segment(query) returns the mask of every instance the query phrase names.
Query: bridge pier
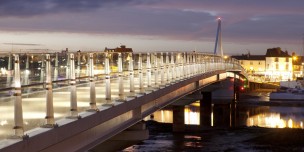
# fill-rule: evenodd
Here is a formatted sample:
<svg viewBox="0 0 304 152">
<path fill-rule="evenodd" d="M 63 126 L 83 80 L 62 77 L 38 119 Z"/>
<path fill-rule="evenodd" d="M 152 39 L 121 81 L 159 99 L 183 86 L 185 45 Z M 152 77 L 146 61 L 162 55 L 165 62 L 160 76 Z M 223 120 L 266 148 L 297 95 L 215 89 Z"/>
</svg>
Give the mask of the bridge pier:
<svg viewBox="0 0 304 152">
<path fill-rule="evenodd" d="M 202 92 L 203 97 L 200 101 L 200 124 L 202 128 L 202 126 L 207 127 L 211 127 L 211 118 L 212 106 L 211 102 L 212 104 L 212 92 Z"/>
<path fill-rule="evenodd" d="M 214 104 L 213 107 L 213 126 L 216 127 L 230 127 L 230 112 L 231 114 L 230 104 L 225 103 L 222 103 L 218 104 Z"/>
<path fill-rule="evenodd" d="M 185 131 L 185 120 L 184 116 L 185 118 L 184 111 L 184 106 L 173 106 L 173 132 L 181 132 Z"/>
</svg>

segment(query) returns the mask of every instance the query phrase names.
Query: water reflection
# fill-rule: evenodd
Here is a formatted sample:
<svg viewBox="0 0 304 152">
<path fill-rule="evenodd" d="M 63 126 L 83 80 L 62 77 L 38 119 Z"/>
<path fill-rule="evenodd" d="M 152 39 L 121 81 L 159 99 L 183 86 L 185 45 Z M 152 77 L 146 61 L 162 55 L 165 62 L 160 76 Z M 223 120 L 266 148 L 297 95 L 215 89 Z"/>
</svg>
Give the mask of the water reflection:
<svg viewBox="0 0 304 152">
<path fill-rule="evenodd" d="M 236 111 L 232 112 L 231 104 L 213 104 L 210 111 L 204 107 L 200 108 L 199 102 L 195 102 L 194 104 L 188 105 L 184 107 L 185 124 L 196 125 L 200 125 L 201 122 L 203 126 L 225 127 L 238 126 L 255 126 L 271 128 L 303 128 L 304 116 L 304 107 L 286 107 L 254 106 L 246 106 L 240 105 L 236 106 Z M 156 121 L 166 123 L 173 123 L 173 112 L 171 108 L 166 108 L 166 109 L 158 111 L 153 114 L 153 119 Z M 151 116 L 144 119 L 147 120 L 151 119 Z M 201 114 L 201 110 L 203 111 Z"/>
<path fill-rule="evenodd" d="M 247 120 L 247 126 L 258 126 L 272 128 L 302 128 L 303 130 L 304 112 L 304 108 L 300 107 L 267 107 L 268 110 L 257 114 L 252 114 L 248 113 L 249 115 L 248 119 Z"/>
</svg>

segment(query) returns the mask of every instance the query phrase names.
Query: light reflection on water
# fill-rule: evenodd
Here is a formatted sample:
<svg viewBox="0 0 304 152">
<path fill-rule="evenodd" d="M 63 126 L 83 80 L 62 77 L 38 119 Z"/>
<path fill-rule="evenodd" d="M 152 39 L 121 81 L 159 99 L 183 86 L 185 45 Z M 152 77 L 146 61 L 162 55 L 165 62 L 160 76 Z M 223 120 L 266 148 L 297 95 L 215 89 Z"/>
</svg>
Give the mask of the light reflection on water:
<svg viewBox="0 0 304 152">
<path fill-rule="evenodd" d="M 303 124 L 304 120 L 304 107 L 284 107 L 254 106 L 237 106 L 237 110 L 235 120 L 237 126 L 255 126 L 271 128 L 304 128 Z M 210 126 L 231 126 L 231 118 L 232 118 L 230 109 L 230 105 L 224 104 L 213 104 L 212 108 L 211 113 L 207 114 L 203 113 L 209 117 L 210 117 Z M 187 105 L 184 110 L 185 120 L 185 124 L 198 125 L 200 124 L 200 105 L 196 102 L 195 104 Z M 172 109 L 166 109 L 158 111 L 153 114 L 155 121 L 166 123 L 173 123 L 173 113 Z M 145 120 L 150 120 L 152 117 L 146 117 Z"/>
<path fill-rule="evenodd" d="M 198 125 L 200 124 L 200 115 L 199 106 L 200 106 L 198 102 L 196 102 L 190 105 L 185 106 L 184 110 L 185 120 L 185 124 Z M 173 123 L 173 110 L 171 109 L 162 109 L 164 110 L 155 111 L 157 112 L 153 113 L 153 120 L 163 123 Z M 151 118 L 151 116 L 144 118 L 144 120 L 150 120 Z"/>
<path fill-rule="evenodd" d="M 303 130 L 304 112 L 304 108 L 300 107 L 268 107 L 266 111 L 263 111 L 257 114 L 250 114 L 247 120 L 247 126 L 257 126 L 271 128 L 302 128 Z"/>
</svg>

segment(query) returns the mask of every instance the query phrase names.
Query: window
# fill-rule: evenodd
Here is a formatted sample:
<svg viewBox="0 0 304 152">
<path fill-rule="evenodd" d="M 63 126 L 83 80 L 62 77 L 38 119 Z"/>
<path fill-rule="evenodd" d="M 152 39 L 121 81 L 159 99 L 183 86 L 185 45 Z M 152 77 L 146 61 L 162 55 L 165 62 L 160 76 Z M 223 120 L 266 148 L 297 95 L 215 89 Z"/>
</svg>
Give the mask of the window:
<svg viewBox="0 0 304 152">
<path fill-rule="evenodd" d="M 287 62 L 289 62 L 289 58 L 287 56 L 286 61 Z"/>
<path fill-rule="evenodd" d="M 278 58 L 276 56 L 275 61 L 276 62 L 278 62 Z"/>
</svg>

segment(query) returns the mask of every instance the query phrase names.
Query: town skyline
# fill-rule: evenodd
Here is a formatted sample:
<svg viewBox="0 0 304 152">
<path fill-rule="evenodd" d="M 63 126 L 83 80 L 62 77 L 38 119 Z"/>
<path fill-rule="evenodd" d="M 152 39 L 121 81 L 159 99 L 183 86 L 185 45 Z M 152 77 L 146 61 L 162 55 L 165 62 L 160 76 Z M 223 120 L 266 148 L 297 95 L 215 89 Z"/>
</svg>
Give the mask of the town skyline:
<svg viewBox="0 0 304 152">
<path fill-rule="evenodd" d="M 0 52 L 5 51 L 26 52 L 30 50 L 42 50 L 59 51 L 66 48 L 73 51 L 80 50 L 87 51 L 102 50 L 106 47 L 113 48 L 118 47 L 122 44 L 132 48 L 135 52 L 156 51 L 185 51 L 196 50 L 200 52 L 213 52 L 216 33 L 217 17 L 222 17 L 222 35 L 224 54 L 237 55 L 248 53 L 264 55 L 268 48 L 281 47 L 283 51 L 288 50 L 289 53 L 294 52 L 303 56 L 304 16 L 304 12 L 302 8 L 304 2 L 299 0 L 289 1 L 282 1 L 270 0 L 266 2 L 261 0 L 244 2 L 240 0 L 226 1 L 222 0 L 216 1 L 199 1 L 195 0 L 185 1 L 181 0 L 151 1 L 128 0 L 108 1 L 94 1 L 76 0 L 72 1 L 42 0 L 23 1 L 19 0 L 5 1 L 0 2 L 0 19 Z"/>
</svg>

